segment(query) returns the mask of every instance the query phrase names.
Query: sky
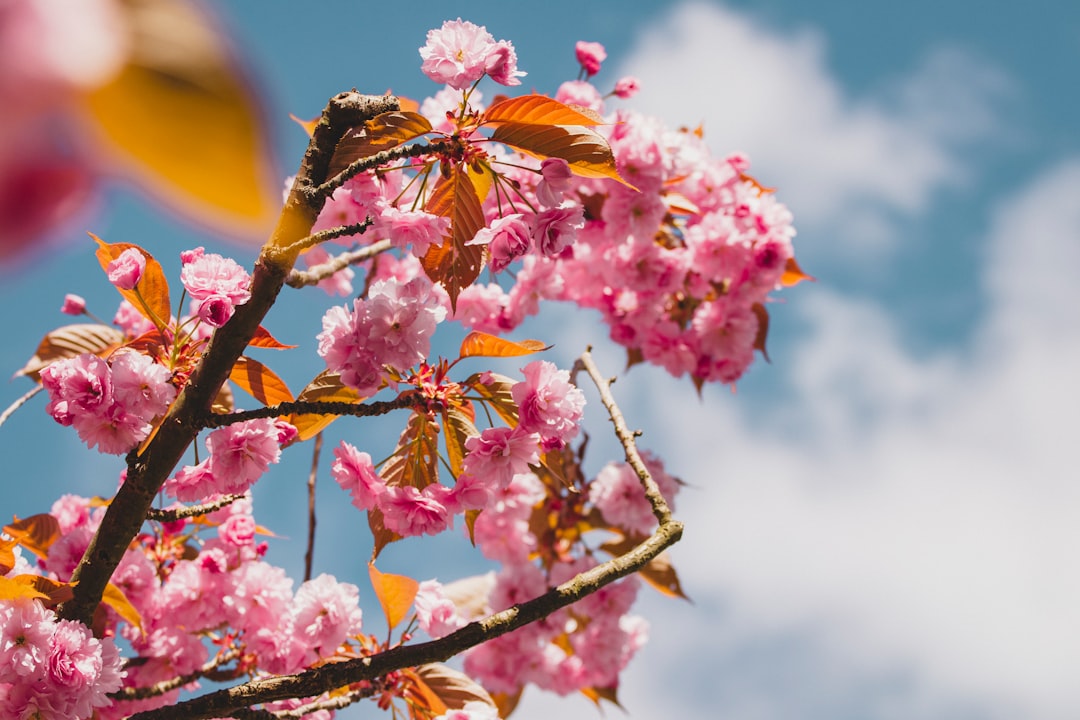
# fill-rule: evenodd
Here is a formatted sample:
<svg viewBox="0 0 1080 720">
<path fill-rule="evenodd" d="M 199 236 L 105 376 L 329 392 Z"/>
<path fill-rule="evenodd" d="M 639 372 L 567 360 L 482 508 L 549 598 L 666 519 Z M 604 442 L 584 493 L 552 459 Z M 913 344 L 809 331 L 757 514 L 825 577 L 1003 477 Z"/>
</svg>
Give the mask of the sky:
<svg viewBox="0 0 1080 720">
<path fill-rule="evenodd" d="M 675 510 L 688 529 L 672 555 L 692 605 L 644 593 L 638 609 L 651 621 L 651 640 L 625 674 L 620 697 L 629 717 L 743 720 L 937 720 L 1060 719 L 1080 717 L 1080 522 L 1080 480 L 1068 438 L 1080 425 L 1080 321 L 1068 291 L 1080 257 L 1080 102 L 1072 72 L 1080 60 L 1080 12 L 1063 2 L 848 3 L 778 1 L 665 3 L 421 3 L 409 9 L 327 1 L 300 18 L 300 4 L 232 0 L 219 9 L 265 100 L 285 176 L 305 142 L 286 115 L 315 116 L 329 95 L 351 87 L 420 98 L 436 89 L 420 75 L 417 51 L 427 29 L 460 15 L 515 43 L 528 88 L 548 93 L 575 74 L 574 41 L 601 41 L 610 53 L 598 85 L 633 73 L 644 89 L 629 105 L 675 125 L 699 125 L 715 152 L 745 151 L 755 176 L 795 213 L 797 257 L 817 281 L 784 291 L 771 310 L 770 363 L 758 362 L 736 388 L 708 387 L 700 400 L 688 383 L 639 365 L 614 387 L 629 421 L 686 483 Z M 87 454 L 74 436 L 45 417 L 39 401 L 0 429 L 0 449 L 11 469 L 3 515 L 44 511 L 60 492 L 108 493 L 115 483 L 117 459 Z M 79 292 L 107 314 L 115 301 L 88 248 L 76 245 L 3 280 L 8 339 L 0 348 L 3 367 L 19 368 L 45 331 L 65 321 L 55 309 L 66 292 Z M 88 228 L 113 241 L 141 242 L 163 258 L 195 243 L 227 251 L 121 188 L 111 193 Z M 556 343 L 552 358 L 565 365 L 590 341 L 605 372 L 620 372 L 624 360 L 592 316 L 555 307 L 523 334 Z M 364 549 L 349 508 L 332 495 L 320 504 L 321 566 L 361 585 Z M 304 537 L 294 513 L 309 458 L 297 458 L 255 490 L 259 520 L 283 536 Z M 388 549 L 385 570 L 450 580 L 474 567 L 466 542 L 432 545 Z M 276 335 L 310 348 L 326 298 L 305 296 L 270 318 Z M 589 701 L 528 692 L 515 718 L 597 718 Z M 314 375 L 311 364 L 266 358 L 293 384 Z M 296 568 L 303 549 L 284 538 L 272 548 L 278 562 Z M 0 397 L 4 406 L 24 390 L 13 381 Z M 614 456 L 613 442 L 601 439 L 593 449 Z M 597 414 L 592 435 L 599 439 L 606 423 Z"/>
</svg>

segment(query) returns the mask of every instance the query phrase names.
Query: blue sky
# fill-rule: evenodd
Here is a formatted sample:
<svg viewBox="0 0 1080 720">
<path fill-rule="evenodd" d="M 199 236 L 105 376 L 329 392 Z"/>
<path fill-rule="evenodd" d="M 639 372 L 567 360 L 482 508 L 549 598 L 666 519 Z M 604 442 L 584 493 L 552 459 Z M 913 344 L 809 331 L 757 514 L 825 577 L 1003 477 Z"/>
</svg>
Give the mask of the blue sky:
<svg viewBox="0 0 1080 720">
<path fill-rule="evenodd" d="M 796 214 L 798 258 L 819 282 L 786 291 L 772 311 L 771 364 L 758 363 L 737 389 L 708 388 L 701 402 L 688 385 L 638 367 L 615 387 L 633 424 L 645 429 L 644 443 L 690 484 L 678 505 L 688 533 L 673 555 L 694 605 L 644 596 L 653 638 L 629 669 L 621 695 L 630 716 L 740 720 L 942 718 L 1055 720 L 1080 716 L 1080 576 L 1074 554 L 1080 543 L 1080 484 L 1070 440 L 1079 420 L 1080 323 L 1069 292 L 1080 260 L 1080 102 L 1073 75 L 1080 59 L 1080 14 L 1065 2 L 807 3 L 779 0 L 720 3 L 424 3 L 414 8 L 353 2 L 275 3 L 236 0 L 220 9 L 265 96 L 285 175 L 305 142 L 286 115 L 315 116 L 329 95 L 349 87 L 421 98 L 436 88 L 420 74 L 417 52 L 427 29 L 460 15 L 515 43 L 528 88 L 549 92 L 576 73 L 571 47 L 579 39 L 604 42 L 610 55 L 598 84 L 636 73 L 645 87 L 631 105 L 677 124 L 703 125 L 714 152 L 747 151 L 756 174 Z M 37 402 L 0 430 L 0 445 L 11 474 L 2 515 L 42 512 L 61 491 L 107 494 L 115 484 L 117 461 L 83 452 L 73 434 L 52 424 Z M 22 365 L 43 332 L 65 320 L 56 310 L 65 292 L 81 293 L 104 315 L 116 302 L 86 244 L 77 248 L 3 278 L 8 336 L 0 355 L 9 372 Z M 108 240 L 141 242 L 175 270 L 179 248 L 212 243 L 126 191 L 116 191 L 87 226 Z M 361 570 L 368 545 L 356 514 L 325 486 L 317 556 L 323 568 L 366 587 Z M 318 370 L 311 349 L 326 298 L 311 293 L 274 312 L 268 324 L 282 340 L 305 343 L 308 357 L 262 356 L 298 387 Z M 304 528 L 293 515 L 310 458 L 300 452 L 256 489 L 259 519 L 280 534 L 301 539 Z M 591 316 L 555 307 L 549 320 L 531 325 L 526 334 L 557 343 L 556 356 L 565 363 L 590 340 L 609 372 L 622 364 Z M 384 569 L 446 580 L 476 568 L 464 543 L 418 544 L 388 549 Z M 595 718 L 597 712 L 583 699 L 557 700 L 530 693 L 517 717 Z M 304 549 L 296 542 L 275 542 L 272 559 L 295 569 Z M 2 397 L 5 405 L 23 386 L 13 382 Z M 592 449 L 613 454 L 610 441 Z"/>
</svg>

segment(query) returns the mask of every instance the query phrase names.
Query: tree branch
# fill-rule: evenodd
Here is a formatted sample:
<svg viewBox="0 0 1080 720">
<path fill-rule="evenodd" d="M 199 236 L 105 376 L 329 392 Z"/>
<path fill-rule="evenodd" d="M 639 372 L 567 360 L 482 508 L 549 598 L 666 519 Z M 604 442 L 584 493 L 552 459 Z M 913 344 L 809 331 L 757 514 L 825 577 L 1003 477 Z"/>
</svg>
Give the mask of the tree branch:
<svg viewBox="0 0 1080 720">
<path fill-rule="evenodd" d="M 667 512 L 656 531 L 633 549 L 578 575 L 538 597 L 472 623 L 440 639 L 392 648 L 372 656 L 323 665 L 298 674 L 261 679 L 218 691 L 168 707 L 143 712 L 132 716 L 129 720 L 195 720 L 233 715 L 239 710 L 256 704 L 299 697 L 311 697 L 361 681 L 372 681 L 396 670 L 446 660 L 464 651 L 541 619 L 642 568 L 681 538 L 684 526 Z M 609 397 L 605 404 L 616 426 L 616 433 L 629 459 L 636 458 L 636 469 L 646 487 L 655 484 L 636 451 L 632 433 L 628 430 L 604 380 L 600 379 L 597 387 Z M 582 363 L 596 382 L 600 377 L 587 351 L 582 357 Z M 661 496 L 659 502 L 666 508 Z"/>
<path fill-rule="evenodd" d="M 254 419 L 273 418 L 294 414 L 329 414 L 343 416 L 370 417 L 383 415 L 395 410 L 414 407 L 421 404 L 426 408 L 432 404 L 415 391 L 404 393 L 394 400 L 372 402 L 365 404 L 358 404 L 343 402 L 297 401 L 281 403 L 252 410 L 224 414 L 214 413 L 206 413 L 198 423 L 202 428 L 217 428 Z"/>
<path fill-rule="evenodd" d="M 362 262 L 390 249 L 393 245 L 389 239 L 385 239 L 354 251 L 345 252 L 322 264 L 314 266 L 307 271 L 292 270 L 285 283 L 294 288 L 299 288 L 317 283 L 350 265 Z"/>
<path fill-rule="evenodd" d="M 325 182 L 330 160 L 339 140 L 349 129 L 384 111 L 398 108 L 397 98 L 365 96 L 353 91 L 332 98 L 317 125 L 275 231 L 255 262 L 250 301 L 239 307 L 228 323 L 214 334 L 202 358 L 159 427 L 157 433 L 141 453 L 129 453 L 126 479 L 110 504 L 88 548 L 72 576 L 73 597 L 58 608 L 60 618 L 80 621 L 88 626 L 108 582 L 132 540 L 136 537 L 159 490 L 181 459 L 200 429 L 189 420 L 207 415 L 214 398 L 280 292 L 298 251 L 288 249 L 297 241 L 309 235 L 323 200 L 313 189 Z"/>
<path fill-rule="evenodd" d="M 417 144 L 400 146 L 365 157 L 356 160 L 335 176 L 331 178 L 314 190 L 321 198 L 329 198 L 335 190 L 344 185 L 348 180 L 362 172 L 398 160 L 418 157 L 422 155 L 435 153 L 446 144 L 440 141 L 435 141 L 429 144 Z"/>
<path fill-rule="evenodd" d="M 147 513 L 146 519 L 162 522 L 174 522 L 178 520 L 211 513 L 246 497 L 245 493 L 225 496 L 214 502 L 171 509 L 165 509 L 151 508 Z"/>
<path fill-rule="evenodd" d="M 319 458 L 324 435 L 320 432 L 315 436 L 312 461 L 312 465 L 307 483 L 308 497 L 308 526 L 307 547 L 304 559 L 305 568 L 303 582 L 310 580 L 312 575 L 314 547 L 317 521 L 316 514 L 316 496 L 315 492 Z"/>
</svg>

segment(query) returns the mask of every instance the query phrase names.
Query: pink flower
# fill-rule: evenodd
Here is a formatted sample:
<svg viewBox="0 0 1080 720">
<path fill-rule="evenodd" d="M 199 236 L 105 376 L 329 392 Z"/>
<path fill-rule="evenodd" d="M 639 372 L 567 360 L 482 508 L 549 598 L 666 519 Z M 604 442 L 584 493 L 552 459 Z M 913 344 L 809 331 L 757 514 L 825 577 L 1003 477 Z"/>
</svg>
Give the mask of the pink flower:
<svg viewBox="0 0 1080 720">
<path fill-rule="evenodd" d="M 527 73 L 517 70 L 517 58 L 516 53 L 511 43 L 500 39 L 488 53 L 485 62 L 485 71 L 494 82 L 507 86 L 518 86 L 522 82 L 517 78 L 524 77 Z"/>
<path fill-rule="evenodd" d="M 231 425 L 212 431 L 205 442 L 210 454 L 209 471 L 218 483 L 217 491 L 226 494 L 238 494 L 244 492 L 267 471 L 270 464 L 278 462 L 281 453 L 277 438 L 277 429 L 272 419 L 255 419 Z"/>
<path fill-rule="evenodd" d="M 639 92 L 640 88 L 640 82 L 635 76 L 625 76 L 617 81 L 613 90 L 613 94 L 620 98 L 625 99 L 631 98 Z"/>
<path fill-rule="evenodd" d="M 626 463 L 608 463 L 589 485 L 589 501 L 598 508 L 606 522 L 644 536 L 651 533 L 657 522 L 640 480 L 634 470 Z M 644 454 L 644 460 L 652 478 L 657 484 L 666 501 L 671 505 L 679 487 L 677 481 L 665 472 L 663 464 L 651 454 Z"/>
<path fill-rule="evenodd" d="M 491 271 L 496 273 L 500 272 L 515 260 L 528 252 L 531 246 L 530 230 L 522 214 L 512 214 L 494 219 L 490 226 L 483 228 L 466 245 L 488 245 Z"/>
<path fill-rule="evenodd" d="M 437 580 L 427 580 L 420 583 L 414 602 L 417 618 L 421 629 L 434 639 L 442 637 L 464 626 L 465 622 L 459 615 L 455 606 L 443 591 L 443 586 Z"/>
<path fill-rule="evenodd" d="M 56 625 L 47 662 L 46 685 L 52 696 L 53 708 L 63 702 L 66 717 L 85 718 L 93 714 L 94 708 L 107 706 L 113 702 L 106 695 L 115 691 L 121 686 L 123 674 L 119 655 L 111 639 L 107 638 L 99 640 L 93 637 L 89 628 L 77 621 L 61 620 Z"/>
<path fill-rule="evenodd" d="M 56 361 L 40 371 L 42 384 L 50 397 L 46 410 L 58 423 L 67 426 L 72 424 L 76 416 L 104 414 L 112 404 L 112 375 L 106 362 L 94 355 L 83 353 L 76 357 Z"/>
<path fill-rule="evenodd" d="M 566 370 L 560 370 L 553 364 L 547 361 L 533 361 L 523 368 L 525 380 L 512 386 L 511 390 L 512 396 L 519 409 L 520 427 L 523 431 L 539 433 L 548 448 L 559 448 L 577 434 L 585 401 L 582 391 L 570 383 L 569 374 Z"/>
<path fill-rule="evenodd" d="M 573 174 L 566 160 L 559 158 L 546 158 L 541 164 L 540 170 L 542 177 L 536 188 L 537 199 L 546 207 L 555 207 L 560 204 L 566 192 L 570 190 Z"/>
<path fill-rule="evenodd" d="M 85 299 L 78 295 L 72 294 L 66 294 L 60 311 L 65 314 L 76 316 L 84 314 L 86 310 L 86 303 Z"/>
<path fill-rule="evenodd" d="M 38 602 L 27 597 L 0 601 L 0 683 L 8 682 L 15 683 L 24 682 L 40 673 L 47 659 L 55 615 Z"/>
<path fill-rule="evenodd" d="M 176 396 L 177 390 L 170 382 L 172 374 L 169 370 L 146 355 L 132 351 L 114 353 L 111 361 L 112 381 L 114 395 L 125 411 L 148 421 L 164 414 Z"/>
<path fill-rule="evenodd" d="M 247 547 L 253 545 L 257 526 L 252 515 L 245 513 L 236 513 L 229 516 L 218 528 L 218 534 L 221 539 L 230 545 L 238 547 Z"/>
<path fill-rule="evenodd" d="M 481 701 L 473 700 L 466 702 L 460 709 L 450 709 L 446 713 L 435 718 L 435 720 L 499 720 L 499 714 L 497 708 L 491 704 Z"/>
<path fill-rule="evenodd" d="M 386 528 L 404 537 L 414 536 L 424 534 L 435 535 L 446 529 L 452 521 L 452 514 L 446 503 L 450 501 L 450 490 L 438 483 L 432 483 L 421 491 L 412 486 L 389 486 L 379 500 L 379 507 L 383 514 Z"/>
<path fill-rule="evenodd" d="M 122 300 L 113 319 L 113 323 L 119 327 L 128 338 L 136 338 L 154 329 L 153 323 L 142 315 L 129 301 Z"/>
<path fill-rule="evenodd" d="M 352 280 L 355 276 L 355 272 L 348 266 L 317 282 L 317 286 L 329 295 L 349 296 L 353 294 Z M 309 249 L 303 256 L 306 265 L 310 268 L 331 261 L 331 256 L 321 245 Z"/>
<path fill-rule="evenodd" d="M 426 45 L 418 50 L 423 60 L 422 72 L 435 82 L 449 85 L 460 90 L 464 90 L 481 78 L 487 71 L 488 56 L 497 48 L 494 39 L 485 28 L 460 19 L 453 21 L 445 21 L 440 29 L 428 31 Z"/>
<path fill-rule="evenodd" d="M 571 203 L 564 203 L 556 207 L 545 210 L 537 215 L 533 233 L 533 238 L 536 248 L 545 255 L 549 257 L 556 257 L 566 248 L 573 244 L 576 239 L 578 231 L 584 227 L 584 219 L 583 208 L 579 205 Z"/>
<path fill-rule="evenodd" d="M 194 466 L 183 466 L 173 477 L 166 481 L 164 487 L 165 491 L 180 500 L 187 502 L 200 501 L 216 493 L 217 482 L 210 470 L 208 458 Z"/>
<path fill-rule="evenodd" d="M 250 299 L 251 279 L 247 272 L 233 260 L 217 254 L 206 254 L 201 247 L 182 254 L 183 267 L 181 271 L 181 280 L 185 288 L 194 300 L 199 301 L 198 314 L 201 320 L 214 327 L 221 327 L 231 318 L 235 306 L 244 304 Z"/>
<path fill-rule="evenodd" d="M 601 68 L 601 64 L 607 57 L 605 49 L 601 43 L 594 42 L 577 41 L 575 48 L 576 58 L 588 76 L 596 75 Z"/>
<path fill-rule="evenodd" d="M 599 113 L 603 113 L 603 98 L 600 92 L 590 83 L 586 81 L 566 81 L 557 90 L 555 99 L 562 103 L 587 107 Z"/>
<path fill-rule="evenodd" d="M 120 289 L 131 290 L 135 288 L 141 279 L 146 267 L 146 259 L 140 250 L 133 248 L 127 248 L 115 259 L 108 264 L 106 270 L 109 281 Z"/>
<path fill-rule="evenodd" d="M 529 472 L 529 466 L 538 463 L 540 457 L 539 448 L 540 436 L 535 433 L 524 431 L 519 428 L 494 427 L 486 429 L 478 436 L 468 438 L 465 442 L 466 454 L 463 463 L 464 472 L 481 478 L 496 488 L 507 485 L 515 474 Z"/>
<path fill-rule="evenodd" d="M 338 582 L 332 575 L 323 574 L 302 584 L 296 594 L 292 610 L 293 632 L 301 641 L 306 650 L 302 663 L 307 665 L 335 654 L 338 648 L 347 638 L 360 632 L 362 623 L 362 613 L 359 607 L 359 589 L 353 584 Z"/>
<path fill-rule="evenodd" d="M 431 244 L 441 244 L 445 235 L 450 231 L 450 218 L 444 217 L 421 211 L 403 211 L 397 208 L 389 207 L 382 212 L 380 219 L 381 225 L 388 234 L 394 246 L 403 249 L 411 244 L 413 254 L 423 258 Z"/>
<path fill-rule="evenodd" d="M 350 494 L 354 506 L 361 510 L 370 510 L 376 507 L 380 497 L 387 491 L 385 481 L 376 473 L 369 454 L 358 450 L 349 443 L 343 441 L 334 451 L 335 460 L 331 468 L 332 475 L 337 483 Z"/>
</svg>

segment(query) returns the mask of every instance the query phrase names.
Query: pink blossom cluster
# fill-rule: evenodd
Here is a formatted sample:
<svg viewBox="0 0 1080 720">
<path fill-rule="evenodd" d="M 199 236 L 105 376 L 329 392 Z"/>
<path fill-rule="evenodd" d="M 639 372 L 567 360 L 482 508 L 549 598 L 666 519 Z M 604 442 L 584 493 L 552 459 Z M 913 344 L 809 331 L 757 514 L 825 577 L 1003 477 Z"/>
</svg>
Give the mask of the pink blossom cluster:
<svg viewBox="0 0 1080 720">
<path fill-rule="evenodd" d="M 251 277 L 236 261 L 214 253 L 207 254 L 201 246 L 192 250 L 181 253 L 182 266 L 181 280 L 185 289 L 197 304 L 196 314 L 201 321 L 215 328 L 222 327 L 233 315 L 236 307 L 247 302 L 251 296 Z"/>
<path fill-rule="evenodd" d="M 94 638 L 89 629 L 81 623 L 57 619 L 54 613 L 35 599 L 18 598 L 0 601 L 0 717 L 16 720 L 81 720 L 91 717 L 96 710 L 112 703 L 106 696 L 120 688 L 124 673 L 120 656 L 112 640 Z"/>
<path fill-rule="evenodd" d="M 50 398 L 46 410 L 57 422 L 65 426 L 73 426 L 81 439 L 91 448 L 97 447 L 101 453 L 124 454 L 148 436 L 154 419 L 164 414 L 176 395 L 169 370 L 146 355 L 132 351 L 115 352 L 108 360 L 87 353 L 54 362 L 41 371 L 41 381 Z"/>
<path fill-rule="evenodd" d="M 547 449 L 558 448 L 577 434 L 584 404 L 584 394 L 569 382 L 569 374 L 546 361 L 534 361 L 522 369 L 525 379 L 511 385 L 511 395 L 520 407 L 518 424 L 514 427 L 491 427 L 465 441 L 465 455 L 462 462 L 463 470 L 452 488 L 435 481 L 422 487 L 390 483 L 377 472 L 369 454 L 344 441 L 335 450 L 332 474 L 336 482 L 349 493 L 354 506 L 363 511 L 378 510 L 387 529 L 403 537 L 440 533 L 452 526 L 454 515 L 468 511 L 485 509 L 511 485 L 516 476 L 531 473 L 530 467 L 539 463 L 541 455 Z"/>
<path fill-rule="evenodd" d="M 318 353 L 325 361 L 329 370 L 340 373 L 342 382 L 356 389 L 365 397 L 377 392 L 386 378 L 385 367 L 407 370 L 427 357 L 434 328 L 446 317 L 446 310 L 427 277 L 417 276 L 405 282 L 390 278 L 373 282 L 366 298 L 355 299 L 352 311 L 342 306 L 331 308 L 323 317 L 323 332 L 318 335 Z"/>
<path fill-rule="evenodd" d="M 465 90 L 486 75 L 499 84 L 510 86 L 520 85 L 520 79 L 525 73 L 517 70 L 517 56 L 512 44 L 504 40 L 496 41 L 486 28 L 460 19 L 444 22 L 440 29 L 433 29 L 428 32 L 426 45 L 418 50 L 423 60 L 422 72 L 435 82 L 445 84 L 459 90 Z"/>
<path fill-rule="evenodd" d="M 197 465 L 185 466 L 166 482 L 164 490 L 181 501 L 201 501 L 215 495 L 243 494 L 280 458 L 281 446 L 289 444 L 297 435 L 296 429 L 284 421 L 265 418 L 235 423 L 213 431 L 208 435 L 205 443 L 209 456 Z"/>
</svg>

